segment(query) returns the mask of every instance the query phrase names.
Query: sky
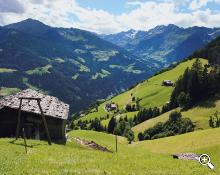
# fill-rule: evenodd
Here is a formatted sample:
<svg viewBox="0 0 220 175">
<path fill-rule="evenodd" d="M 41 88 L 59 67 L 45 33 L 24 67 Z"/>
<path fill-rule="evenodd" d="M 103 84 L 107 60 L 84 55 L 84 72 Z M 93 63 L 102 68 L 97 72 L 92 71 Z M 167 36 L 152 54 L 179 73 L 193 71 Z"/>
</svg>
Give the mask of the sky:
<svg viewBox="0 0 220 175">
<path fill-rule="evenodd" d="M 20 21 L 29 18 L 38 20 L 48 25 L 56 27 L 68 27 L 78 28 L 102 34 L 106 34 L 117 33 L 122 31 L 126 31 L 130 29 L 141 30 L 148 30 L 157 26 L 158 25 L 163 25 L 174 24 L 184 28 L 194 26 L 216 27 L 220 27 L 220 0 L 144 0 L 0 0 L 0 24 L 1 26 Z"/>
</svg>

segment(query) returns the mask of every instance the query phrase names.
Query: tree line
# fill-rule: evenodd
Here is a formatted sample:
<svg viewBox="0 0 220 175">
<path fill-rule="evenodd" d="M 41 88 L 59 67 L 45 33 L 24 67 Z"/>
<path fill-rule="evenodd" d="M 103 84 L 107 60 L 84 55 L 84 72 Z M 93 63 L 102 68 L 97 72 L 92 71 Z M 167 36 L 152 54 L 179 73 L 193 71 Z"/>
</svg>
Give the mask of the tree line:
<svg viewBox="0 0 220 175">
<path fill-rule="evenodd" d="M 189 68 L 186 69 L 183 75 L 179 78 L 171 95 L 169 107 L 169 109 L 172 109 L 178 107 L 182 107 L 183 109 L 187 109 L 191 107 L 197 103 L 202 100 L 204 100 L 214 95 L 219 91 L 220 85 L 220 74 L 219 67 L 217 66 L 213 66 L 207 65 L 207 64 L 203 66 L 200 60 L 201 59 L 196 59 L 196 60 L 193 64 L 191 69 Z"/>
<path fill-rule="evenodd" d="M 134 117 L 133 120 L 133 125 L 136 125 L 152 118 L 154 118 L 160 115 L 161 113 L 160 108 L 156 107 L 152 108 L 151 107 L 147 109 L 145 107 L 144 109 L 139 111 Z"/>
<path fill-rule="evenodd" d="M 118 120 L 114 117 L 112 117 L 109 122 L 108 127 L 108 133 L 114 134 L 117 135 L 123 136 L 127 138 L 129 143 L 131 143 L 134 139 L 134 134 L 132 130 L 131 129 L 133 125 L 133 123 L 132 119 L 128 119 L 127 117 L 123 118 L 122 117 Z"/>
<path fill-rule="evenodd" d="M 189 59 L 194 58 L 204 58 L 208 59 L 209 63 L 209 64 L 214 65 L 219 65 L 220 63 L 220 37 L 218 37 L 203 48 L 200 49 L 194 52 L 189 58 Z"/>
<path fill-rule="evenodd" d="M 92 130 L 100 132 L 104 132 L 117 135 L 126 137 L 130 144 L 134 139 L 134 134 L 132 130 L 131 129 L 133 125 L 133 120 L 126 117 L 117 119 L 114 117 L 112 117 L 109 122 L 107 127 L 101 123 L 102 119 L 97 118 L 87 121 L 86 119 L 85 121 L 79 120 L 76 122 L 73 121 L 70 126 L 71 129 L 78 130 Z"/>
</svg>

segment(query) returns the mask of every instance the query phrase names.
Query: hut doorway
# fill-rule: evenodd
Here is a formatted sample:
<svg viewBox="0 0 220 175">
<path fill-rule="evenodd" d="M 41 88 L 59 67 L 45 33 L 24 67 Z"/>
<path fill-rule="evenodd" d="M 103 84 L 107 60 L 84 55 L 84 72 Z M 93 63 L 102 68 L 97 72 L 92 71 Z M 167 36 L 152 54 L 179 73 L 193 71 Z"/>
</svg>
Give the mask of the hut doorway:
<svg viewBox="0 0 220 175">
<path fill-rule="evenodd" d="M 33 137 L 33 124 L 31 123 L 24 123 L 24 127 L 26 136 L 28 139 L 32 139 Z"/>
<path fill-rule="evenodd" d="M 39 124 L 36 124 L 35 131 L 35 139 L 40 140 L 40 133 L 39 128 Z"/>
<path fill-rule="evenodd" d="M 40 126 L 42 122 L 39 118 L 40 117 L 29 116 L 27 116 L 26 115 L 24 124 L 26 136 L 28 138 L 40 140 Z"/>
</svg>

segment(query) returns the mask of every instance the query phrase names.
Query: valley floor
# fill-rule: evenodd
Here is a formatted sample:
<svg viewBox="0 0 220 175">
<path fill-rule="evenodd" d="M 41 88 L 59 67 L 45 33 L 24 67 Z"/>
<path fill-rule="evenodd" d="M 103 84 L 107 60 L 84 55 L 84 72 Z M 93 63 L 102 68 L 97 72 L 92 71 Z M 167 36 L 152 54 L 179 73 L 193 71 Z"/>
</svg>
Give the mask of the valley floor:
<svg viewBox="0 0 220 175">
<path fill-rule="evenodd" d="M 149 141 L 137 142 L 128 145 L 126 139 L 122 137 L 119 137 L 118 153 L 108 153 L 92 150 L 73 142 L 68 142 L 66 146 L 53 144 L 52 146 L 47 145 L 48 142 L 28 140 L 28 154 L 25 154 L 25 152 L 22 139 L 12 144 L 13 139 L 0 139 L 0 174 L 3 175 L 20 174 L 25 175 L 34 174 L 49 175 L 47 174 L 60 175 L 70 174 L 107 175 L 127 175 L 131 174 L 144 175 L 205 175 L 220 174 L 220 129 L 210 129 L 206 130 L 203 130 L 172 137 Z M 70 138 L 80 137 L 88 140 L 92 140 L 113 151 L 115 150 L 115 137 L 112 135 L 90 131 L 73 131 L 68 134 Z M 188 161 L 173 159 L 171 155 L 172 153 L 191 152 L 200 154 L 205 153 L 209 154 L 212 158 L 212 162 L 215 166 L 215 171 L 211 171 L 206 167 L 201 165 L 195 161 Z"/>
</svg>

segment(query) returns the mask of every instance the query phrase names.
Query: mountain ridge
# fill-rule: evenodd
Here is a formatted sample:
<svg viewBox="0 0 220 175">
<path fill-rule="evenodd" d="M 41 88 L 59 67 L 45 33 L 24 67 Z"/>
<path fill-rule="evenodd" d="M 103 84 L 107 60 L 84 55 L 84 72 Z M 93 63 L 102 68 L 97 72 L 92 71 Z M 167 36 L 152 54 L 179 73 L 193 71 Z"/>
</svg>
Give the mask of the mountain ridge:
<svg viewBox="0 0 220 175">
<path fill-rule="evenodd" d="M 68 28 L 57 28 L 48 26 L 36 20 L 29 19 L 21 22 L 16 23 L 0 28 L 0 68 L 17 70 L 14 72 L 0 72 L 0 87 L 25 89 L 26 88 L 33 88 L 42 90 L 56 96 L 65 102 L 70 103 L 72 112 L 77 112 L 83 109 L 96 100 L 122 91 L 133 85 L 151 74 L 135 57 L 121 48 L 96 36 L 90 32 L 78 29 Z"/>
<path fill-rule="evenodd" d="M 144 61 L 147 65 L 150 61 L 157 66 L 157 69 L 159 69 L 167 66 L 174 62 L 177 62 L 185 58 L 191 54 L 196 50 L 204 46 L 209 42 L 219 36 L 220 36 L 220 28 L 211 28 L 194 26 L 194 27 L 185 28 L 179 27 L 173 24 L 167 25 L 159 25 L 154 28 L 147 31 L 141 31 L 129 30 L 127 31 L 109 35 L 101 36 L 100 37 L 121 47 L 132 53 L 137 56 L 140 60 Z M 128 32 L 136 33 L 136 35 L 131 38 L 126 37 L 126 35 L 132 34 Z M 184 50 L 179 49 L 183 46 Z M 188 47 L 189 49 L 185 49 Z"/>
</svg>

